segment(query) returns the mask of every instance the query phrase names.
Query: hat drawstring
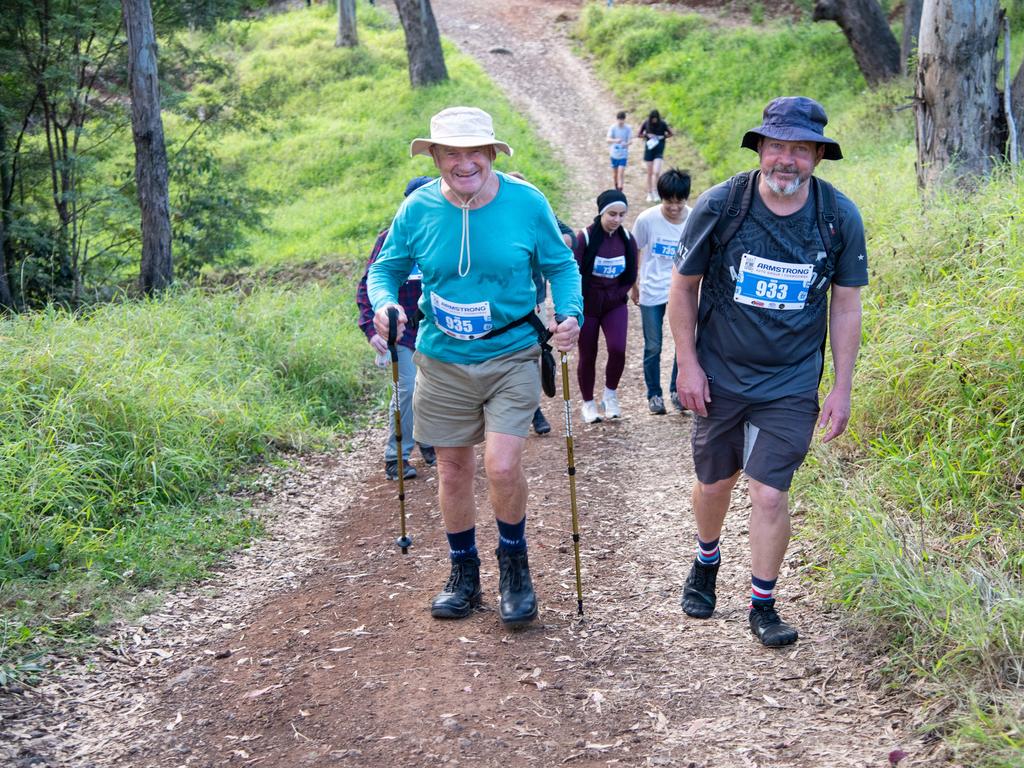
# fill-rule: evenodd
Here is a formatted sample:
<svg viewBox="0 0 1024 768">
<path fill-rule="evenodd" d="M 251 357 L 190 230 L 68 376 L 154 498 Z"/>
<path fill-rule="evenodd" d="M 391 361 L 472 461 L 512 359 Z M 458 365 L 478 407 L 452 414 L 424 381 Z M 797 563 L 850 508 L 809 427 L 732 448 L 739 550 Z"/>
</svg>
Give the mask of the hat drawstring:
<svg viewBox="0 0 1024 768">
<path fill-rule="evenodd" d="M 460 245 L 460 250 L 458 268 L 459 277 L 467 277 L 471 268 L 470 232 L 469 229 L 469 213 L 470 207 L 475 199 L 484 189 L 490 177 L 489 177 L 473 195 L 469 200 L 459 203 L 462 210 L 462 231 Z M 466 261 L 466 265 L 465 272 L 463 272 L 463 253 L 465 253 Z M 456 192 L 457 197 L 461 198 Z"/>
</svg>

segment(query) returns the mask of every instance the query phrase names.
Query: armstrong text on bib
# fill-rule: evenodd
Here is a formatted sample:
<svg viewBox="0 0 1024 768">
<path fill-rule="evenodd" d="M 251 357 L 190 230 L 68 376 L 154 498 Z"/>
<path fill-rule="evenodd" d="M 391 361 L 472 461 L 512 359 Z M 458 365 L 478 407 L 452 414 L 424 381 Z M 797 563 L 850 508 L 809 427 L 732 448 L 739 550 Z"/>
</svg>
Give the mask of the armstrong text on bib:
<svg viewBox="0 0 1024 768">
<path fill-rule="evenodd" d="M 462 340 L 472 340 L 484 336 L 493 329 L 490 305 L 488 301 L 472 303 L 459 303 L 446 300 L 435 293 L 431 292 L 430 299 L 436 325 L 441 331 L 454 338 Z"/>
<path fill-rule="evenodd" d="M 595 257 L 592 274 L 596 276 L 608 278 L 616 278 L 625 272 L 625 255 L 612 258 Z"/>
<path fill-rule="evenodd" d="M 808 290 L 814 275 L 814 265 L 780 262 L 744 253 L 741 261 L 739 274 L 736 281 L 734 300 L 739 303 L 764 308 L 782 310 L 799 310 L 804 308 L 808 294 Z"/>
</svg>

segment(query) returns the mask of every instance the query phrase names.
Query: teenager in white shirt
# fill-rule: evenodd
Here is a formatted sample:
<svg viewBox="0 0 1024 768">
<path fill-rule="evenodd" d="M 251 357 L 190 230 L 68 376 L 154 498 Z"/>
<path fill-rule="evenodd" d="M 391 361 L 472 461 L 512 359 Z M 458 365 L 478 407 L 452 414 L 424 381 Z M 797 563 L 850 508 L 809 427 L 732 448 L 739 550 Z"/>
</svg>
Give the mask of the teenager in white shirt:
<svg viewBox="0 0 1024 768">
<path fill-rule="evenodd" d="M 643 369 L 650 413 L 662 416 L 666 411 L 661 382 L 660 363 L 664 323 L 673 266 L 684 223 L 691 209 L 687 204 L 691 187 L 691 179 L 687 172 L 673 168 L 662 174 L 656 183 L 661 205 L 644 210 L 636 219 L 632 230 L 639 252 L 638 280 L 631 290 L 631 299 L 640 307 L 644 339 Z M 676 393 L 677 367 L 673 356 L 673 363 L 669 390 L 672 403 L 680 413 L 684 410 Z"/>
</svg>

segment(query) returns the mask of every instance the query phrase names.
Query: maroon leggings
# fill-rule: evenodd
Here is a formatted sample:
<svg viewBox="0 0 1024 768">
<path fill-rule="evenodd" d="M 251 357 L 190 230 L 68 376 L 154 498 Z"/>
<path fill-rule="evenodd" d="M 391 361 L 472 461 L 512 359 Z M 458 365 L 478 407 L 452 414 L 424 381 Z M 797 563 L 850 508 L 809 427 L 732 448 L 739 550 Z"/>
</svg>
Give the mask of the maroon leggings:
<svg viewBox="0 0 1024 768">
<path fill-rule="evenodd" d="M 628 321 L 628 309 L 622 298 L 622 289 L 617 287 L 614 291 L 589 288 L 584 305 L 584 323 L 579 336 L 579 358 L 577 367 L 578 383 L 581 395 L 585 401 L 593 400 L 596 375 L 596 363 L 599 340 L 599 331 L 603 330 L 607 348 L 607 362 L 605 372 L 605 387 L 616 390 L 624 370 Z"/>
</svg>

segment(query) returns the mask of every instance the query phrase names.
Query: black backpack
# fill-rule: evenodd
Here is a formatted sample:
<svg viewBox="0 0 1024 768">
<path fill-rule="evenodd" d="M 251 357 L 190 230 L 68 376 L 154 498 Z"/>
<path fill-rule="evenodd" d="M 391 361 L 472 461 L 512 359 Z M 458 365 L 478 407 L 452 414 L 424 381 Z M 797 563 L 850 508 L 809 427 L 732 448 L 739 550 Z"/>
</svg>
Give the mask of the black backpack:
<svg viewBox="0 0 1024 768">
<path fill-rule="evenodd" d="M 713 250 L 721 251 L 736 233 L 750 209 L 760 170 L 755 170 L 733 176 L 730 181 L 729 194 L 712 234 Z M 835 187 L 828 182 L 811 176 L 812 192 L 815 197 L 818 229 L 827 255 L 825 274 L 830 278 L 837 258 L 845 246 L 842 240 Z"/>
</svg>

